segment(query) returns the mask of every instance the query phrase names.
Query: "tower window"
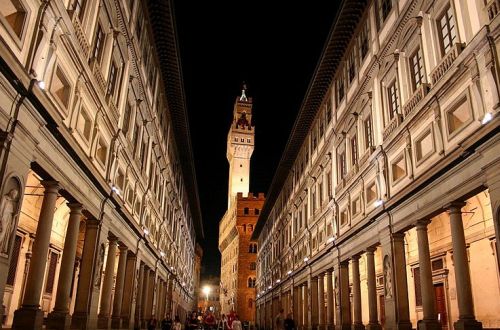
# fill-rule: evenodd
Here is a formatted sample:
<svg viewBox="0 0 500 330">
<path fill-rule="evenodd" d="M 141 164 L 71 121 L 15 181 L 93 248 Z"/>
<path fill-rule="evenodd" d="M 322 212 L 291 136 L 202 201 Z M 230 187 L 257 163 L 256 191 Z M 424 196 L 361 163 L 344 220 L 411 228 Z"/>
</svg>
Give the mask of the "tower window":
<svg viewBox="0 0 500 330">
<path fill-rule="evenodd" d="M 247 215 L 249 214 L 249 208 L 244 208 L 244 214 Z"/>
<path fill-rule="evenodd" d="M 242 166 L 242 164 L 240 164 L 240 169 Z"/>
<path fill-rule="evenodd" d="M 251 139 L 247 139 L 247 143 L 250 143 L 251 141 Z"/>
<path fill-rule="evenodd" d="M 241 177 L 240 182 L 243 182 L 243 178 L 242 179 Z"/>
<path fill-rule="evenodd" d="M 238 138 L 236 136 L 234 139 L 235 142 L 238 142 Z"/>
</svg>

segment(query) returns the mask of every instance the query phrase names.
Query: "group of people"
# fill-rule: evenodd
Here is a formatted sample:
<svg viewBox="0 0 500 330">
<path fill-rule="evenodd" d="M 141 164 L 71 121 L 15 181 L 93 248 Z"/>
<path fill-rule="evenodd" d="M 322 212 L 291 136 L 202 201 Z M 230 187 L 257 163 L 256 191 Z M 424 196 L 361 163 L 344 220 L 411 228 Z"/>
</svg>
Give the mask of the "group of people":
<svg viewBox="0 0 500 330">
<path fill-rule="evenodd" d="M 162 320 L 159 325 L 156 318 L 153 318 L 148 321 L 147 328 L 149 330 L 154 330 L 158 329 L 158 327 L 162 330 L 182 330 L 182 325 L 179 316 L 176 316 L 174 320 L 172 320 L 170 316 L 168 316 Z"/>
<path fill-rule="evenodd" d="M 292 313 L 288 313 L 285 318 L 284 311 L 284 309 L 281 309 L 278 315 L 276 316 L 275 321 L 275 328 L 278 330 L 295 330 L 296 328 L 295 323 L 292 316 Z"/>
</svg>

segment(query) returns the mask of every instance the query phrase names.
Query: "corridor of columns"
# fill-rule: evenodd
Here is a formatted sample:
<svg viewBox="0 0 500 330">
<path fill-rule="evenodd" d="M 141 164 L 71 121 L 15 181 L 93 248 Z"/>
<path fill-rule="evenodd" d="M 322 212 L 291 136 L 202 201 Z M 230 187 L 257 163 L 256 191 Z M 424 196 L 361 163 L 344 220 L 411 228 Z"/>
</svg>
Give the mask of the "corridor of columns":
<svg viewBox="0 0 500 330">
<path fill-rule="evenodd" d="M 258 322 L 265 329 L 277 329 L 275 319 L 281 308 L 292 315 L 298 329 L 376 330 L 381 329 L 468 329 L 497 328 L 500 322 L 495 311 L 500 310 L 500 288 L 495 247 L 493 219 L 489 190 L 484 190 L 470 197 L 448 204 L 442 211 L 423 219 L 415 220 L 410 227 L 395 232 L 381 231 L 378 242 L 349 246 L 355 253 L 348 255 L 342 252 L 343 248 L 333 246 L 316 258 L 304 261 L 302 266 L 284 276 L 259 292 L 257 311 Z"/>
</svg>

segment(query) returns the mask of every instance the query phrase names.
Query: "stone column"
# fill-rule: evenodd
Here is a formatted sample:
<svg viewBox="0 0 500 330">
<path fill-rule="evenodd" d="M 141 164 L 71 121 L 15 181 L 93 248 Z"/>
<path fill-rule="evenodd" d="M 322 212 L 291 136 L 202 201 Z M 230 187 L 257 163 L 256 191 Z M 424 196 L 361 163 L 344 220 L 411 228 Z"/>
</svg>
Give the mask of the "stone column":
<svg viewBox="0 0 500 330">
<path fill-rule="evenodd" d="M 69 203 L 67 204 L 70 209 L 70 213 L 64 243 L 64 247 L 57 285 L 57 291 L 54 309 L 48 316 L 48 328 L 53 329 L 65 329 L 69 328 L 71 322 L 71 318 L 69 314 L 70 293 L 75 267 L 75 262 L 77 245 L 81 219 L 82 219 L 82 204 L 76 203 Z"/>
<path fill-rule="evenodd" d="M 435 294 L 432 276 L 430 253 L 427 230 L 427 226 L 430 222 L 430 220 L 419 220 L 416 225 L 418 244 L 419 269 L 420 277 L 421 292 L 423 307 L 423 319 L 418 321 L 418 328 L 424 330 L 437 330 L 441 329 L 441 326 L 437 319 L 435 300 Z"/>
<path fill-rule="evenodd" d="M 376 279 L 374 253 L 376 249 L 372 247 L 367 249 L 366 253 L 367 261 L 367 277 L 368 295 L 369 317 L 369 322 L 366 327 L 367 330 L 381 330 L 381 326 L 378 321 L 377 302 Z"/>
<path fill-rule="evenodd" d="M 409 316 L 409 305 L 406 266 L 404 239 L 404 233 L 395 233 L 389 236 L 392 240 L 392 247 L 386 247 L 391 252 L 385 255 L 383 261 L 386 311 L 386 328 L 395 328 L 407 330 L 412 330 L 412 325 Z"/>
<path fill-rule="evenodd" d="M 482 329 L 482 323 L 475 320 L 470 274 L 463 223 L 462 220 L 461 209 L 466 203 L 452 203 L 449 207 L 453 253 L 453 257 L 455 272 L 455 276 L 459 314 L 459 318 L 454 325 L 455 329 Z"/>
<path fill-rule="evenodd" d="M 140 328 L 141 322 L 143 317 L 142 310 L 142 303 L 143 289 L 146 269 L 144 264 L 140 263 L 139 274 L 139 278 L 137 288 L 135 312 L 134 310 L 135 318 L 134 323 L 135 327 Z"/>
<path fill-rule="evenodd" d="M 303 324 L 304 326 L 303 319 L 303 298 L 302 285 L 298 285 L 300 286 L 297 286 L 297 318 L 296 316 L 297 321 L 297 325 L 298 329 L 303 329 Z"/>
<path fill-rule="evenodd" d="M 324 274 L 322 273 L 318 275 L 318 328 L 319 330 L 323 330 L 325 326 L 325 310 L 324 289 Z"/>
<path fill-rule="evenodd" d="M 145 268 L 144 273 L 144 277 L 142 289 L 141 308 L 142 306 L 141 313 L 141 320 L 142 327 L 146 327 L 147 325 L 148 304 L 149 298 L 149 292 L 150 272 L 151 272 L 149 269 Z"/>
<path fill-rule="evenodd" d="M 326 272 L 327 284 L 327 327 L 329 330 L 333 329 L 334 325 L 334 298 L 333 285 L 332 272 L 333 271 L 329 270 Z"/>
<path fill-rule="evenodd" d="M 319 321 L 318 318 L 318 278 L 313 276 L 310 280 L 310 318 L 309 327 L 312 329 L 317 329 Z"/>
<path fill-rule="evenodd" d="M 109 328 L 110 322 L 110 315 L 111 303 L 110 303 L 113 285 L 116 254 L 117 245 L 118 241 L 115 237 L 109 238 L 109 244 L 105 272 L 104 281 L 102 287 L 102 291 L 100 305 L 100 311 L 98 323 L 98 327 L 104 329 Z"/>
<path fill-rule="evenodd" d="M 339 318 L 337 318 L 336 327 L 337 330 L 351 330 L 351 314 L 350 310 L 349 287 L 349 278 L 348 261 L 344 261 L 340 263 L 338 276 L 339 278 L 339 289 L 340 293 L 339 296 L 340 300 L 338 302 L 340 309 Z"/>
<path fill-rule="evenodd" d="M 126 273 L 127 257 L 128 251 L 126 246 L 120 244 L 119 249 L 119 259 L 117 272 L 116 279 L 115 289 L 113 303 L 113 310 L 112 315 L 111 328 L 121 328 L 121 314 L 122 302 L 124 294 L 124 286 Z"/>
<path fill-rule="evenodd" d="M 488 170 L 487 176 L 487 183 L 493 220 L 495 232 L 495 238 L 496 242 L 495 246 L 496 248 L 495 252 L 497 261 L 498 272 L 500 272 L 500 171 L 497 167 L 493 167 Z"/>
<path fill-rule="evenodd" d="M 122 323 L 121 324 L 123 328 L 130 328 L 133 324 L 134 315 L 132 307 L 133 299 L 136 290 L 135 283 L 138 282 L 139 273 L 138 268 L 136 272 L 137 260 L 136 255 L 129 251 L 127 255 L 127 262 L 126 264 L 124 284 L 121 312 Z"/>
<path fill-rule="evenodd" d="M 364 326 L 362 322 L 362 317 L 361 294 L 360 276 L 359 269 L 359 262 L 360 256 L 356 255 L 352 257 L 352 278 L 353 284 L 352 282 L 353 305 L 353 319 L 352 330 L 363 330 Z"/>
<path fill-rule="evenodd" d="M 293 319 L 295 320 L 296 326 L 297 328 L 299 325 L 299 308 L 300 300 L 299 298 L 300 292 L 298 288 L 298 287 L 293 286 L 293 291 L 294 289 L 293 296 L 293 307 L 292 305 L 293 311 Z"/>
<path fill-rule="evenodd" d="M 310 323 L 309 325 L 308 319 L 309 313 L 308 315 L 309 310 L 308 301 L 308 291 L 307 282 L 301 286 L 302 294 L 302 321 L 303 329 L 309 329 Z"/>
<path fill-rule="evenodd" d="M 97 328 L 97 302 L 99 298 L 99 288 L 100 282 L 99 278 L 100 268 L 99 260 L 102 247 L 99 243 L 100 240 L 101 224 L 97 219 L 91 218 L 87 218 L 85 222 L 85 237 L 80 272 L 78 283 L 74 312 L 71 321 L 71 328 L 79 329 L 86 328 Z"/>
<path fill-rule="evenodd" d="M 47 261 L 48 251 L 56 202 L 58 196 L 59 184 L 55 181 L 42 181 L 41 183 L 45 189 L 37 227 L 35 240 L 33 246 L 33 251 L 23 301 L 21 308 L 15 311 L 12 329 L 33 329 L 31 328 L 41 329 L 44 316 L 39 304 L 41 296 Z"/>
</svg>

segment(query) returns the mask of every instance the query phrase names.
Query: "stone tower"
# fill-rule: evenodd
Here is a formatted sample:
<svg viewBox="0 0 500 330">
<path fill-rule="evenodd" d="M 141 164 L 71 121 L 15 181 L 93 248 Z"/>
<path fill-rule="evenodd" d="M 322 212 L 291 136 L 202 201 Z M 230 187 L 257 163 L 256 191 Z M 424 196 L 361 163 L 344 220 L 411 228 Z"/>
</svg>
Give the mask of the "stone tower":
<svg viewBox="0 0 500 330">
<path fill-rule="evenodd" d="M 254 128 L 252 125 L 252 99 L 246 96 L 246 86 L 244 83 L 241 96 L 236 97 L 233 113 L 233 121 L 228 133 L 227 144 L 227 157 L 230 166 L 229 171 L 228 204 L 228 209 L 235 198 L 238 192 L 242 192 L 243 196 L 247 196 L 249 191 L 250 167 L 250 161 L 254 148 Z"/>
</svg>

